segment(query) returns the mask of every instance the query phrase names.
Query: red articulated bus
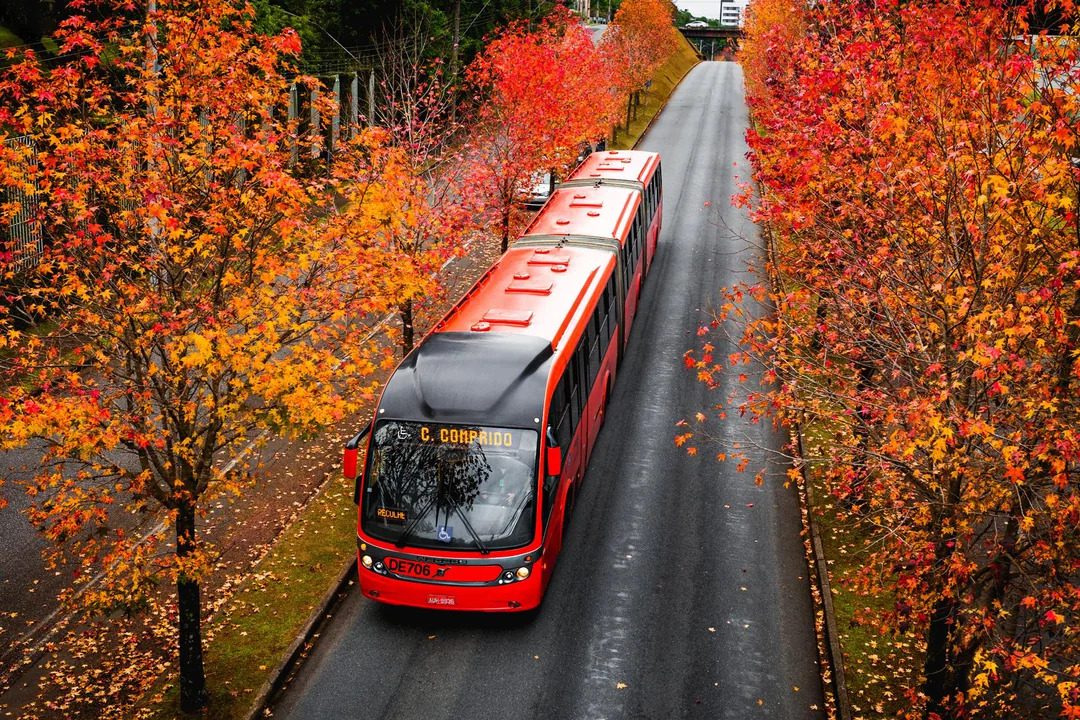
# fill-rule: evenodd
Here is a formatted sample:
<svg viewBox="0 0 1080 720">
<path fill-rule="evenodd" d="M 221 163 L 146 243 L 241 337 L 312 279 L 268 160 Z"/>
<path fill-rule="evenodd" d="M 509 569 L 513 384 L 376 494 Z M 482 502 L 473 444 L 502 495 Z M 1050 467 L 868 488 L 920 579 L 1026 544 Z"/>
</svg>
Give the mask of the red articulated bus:
<svg viewBox="0 0 1080 720">
<path fill-rule="evenodd" d="M 344 473 L 357 481 L 359 583 L 363 595 L 386 604 L 475 611 L 523 611 L 539 607 L 561 549 L 566 523 L 604 416 L 627 335 L 628 278 L 641 278 L 644 264 L 630 252 L 636 232 L 641 247 L 647 207 L 641 189 L 589 187 L 584 193 L 601 193 L 599 204 L 563 208 L 560 200 L 546 204 L 530 229 L 553 227 L 569 232 L 560 243 L 549 232 L 525 236 L 501 257 L 402 362 L 386 384 L 370 424 L 346 445 Z M 367 449 L 363 472 L 358 472 L 358 449 L 363 441 Z"/>
</svg>

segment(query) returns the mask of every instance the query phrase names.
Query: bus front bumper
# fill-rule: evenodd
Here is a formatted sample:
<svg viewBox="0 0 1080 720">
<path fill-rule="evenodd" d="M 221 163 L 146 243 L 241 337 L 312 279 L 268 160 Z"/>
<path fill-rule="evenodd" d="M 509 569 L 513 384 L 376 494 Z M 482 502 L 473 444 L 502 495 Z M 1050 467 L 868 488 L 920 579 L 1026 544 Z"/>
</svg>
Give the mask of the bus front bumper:
<svg viewBox="0 0 1080 720">
<path fill-rule="evenodd" d="M 359 564 L 358 571 L 360 588 L 363 595 L 378 602 L 391 605 L 443 610 L 490 612 L 522 612 L 534 609 L 540 605 L 543 595 L 542 579 L 539 573 L 534 573 L 528 578 L 500 585 L 468 585 L 444 583 L 439 584 L 401 578 L 376 572 Z"/>
</svg>

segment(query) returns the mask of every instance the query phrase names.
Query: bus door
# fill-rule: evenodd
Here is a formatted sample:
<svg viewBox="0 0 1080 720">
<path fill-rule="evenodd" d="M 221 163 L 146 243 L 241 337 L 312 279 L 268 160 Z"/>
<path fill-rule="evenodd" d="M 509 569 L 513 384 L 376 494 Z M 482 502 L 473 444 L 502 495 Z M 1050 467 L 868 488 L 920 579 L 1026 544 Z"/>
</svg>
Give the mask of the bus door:
<svg viewBox="0 0 1080 720">
<path fill-rule="evenodd" d="M 642 269 L 643 264 L 642 260 L 643 240 L 641 232 L 641 220 L 640 215 L 635 221 L 622 251 L 624 258 L 624 264 L 623 268 L 626 291 L 626 296 L 624 317 L 625 333 L 624 337 L 628 340 L 629 332 L 636 314 L 643 274 Z"/>
<path fill-rule="evenodd" d="M 608 395 L 616 370 L 617 352 L 609 352 L 613 328 L 611 314 L 611 310 L 615 293 L 613 282 L 609 282 L 589 321 L 581 350 L 585 360 L 586 384 L 590 388 L 587 411 L 588 423 L 588 440 L 587 451 L 590 456 L 603 422 L 607 404 L 610 399 Z"/>
<path fill-rule="evenodd" d="M 586 446 L 588 425 L 584 412 L 584 396 L 583 377 L 577 362 L 579 354 L 575 352 L 563 373 L 550 402 L 549 423 L 563 455 L 562 471 L 556 485 L 544 487 L 545 519 L 547 544 L 552 552 L 557 553 L 561 541 L 564 525 L 569 519 L 570 509 L 574 501 L 578 483 L 583 475 L 587 460 Z"/>
<path fill-rule="evenodd" d="M 662 210 L 660 204 L 658 183 L 652 182 L 646 190 L 645 212 L 647 225 L 646 235 L 647 255 L 647 262 L 646 271 L 650 270 L 655 257 L 661 225 Z"/>
<path fill-rule="evenodd" d="M 588 456 L 591 419 L 588 409 L 588 375 L 585 351 L 585 335 L 583 335 L 568 368 L 568 372 L 571 379 L 571 404 L 575 425 L 570 453 L 574 457 L 570 465 L 574 473 L 570 477 L 571 486 L 569 490 L 568 503 L 572 504 L 576 499 L 576 494 L 588 462 Z"/>
</svg>

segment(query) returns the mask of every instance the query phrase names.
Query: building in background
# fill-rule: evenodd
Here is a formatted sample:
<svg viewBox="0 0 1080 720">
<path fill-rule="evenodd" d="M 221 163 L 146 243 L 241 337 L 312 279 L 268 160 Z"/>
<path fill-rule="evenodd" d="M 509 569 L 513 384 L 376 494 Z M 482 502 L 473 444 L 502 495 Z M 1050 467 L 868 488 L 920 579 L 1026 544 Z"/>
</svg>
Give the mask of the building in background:
<svg viewBox="0 0 1080 720">
<path fill-rule="evenodd" d="M 745 19 L 745 11 L 751 0 L 723 0 L 720 4 L 720 27 L 742 27 Z"/>
</svg>

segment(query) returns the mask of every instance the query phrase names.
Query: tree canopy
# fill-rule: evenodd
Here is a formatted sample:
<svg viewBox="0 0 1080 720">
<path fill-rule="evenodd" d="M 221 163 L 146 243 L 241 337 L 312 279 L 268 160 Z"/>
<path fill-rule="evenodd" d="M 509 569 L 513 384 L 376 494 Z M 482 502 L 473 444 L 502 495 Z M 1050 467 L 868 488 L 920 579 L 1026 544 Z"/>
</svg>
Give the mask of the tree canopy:
<svg viewBox="0 0 1080 720">
<path fill-rule="evenodd" d="M 857 619 L 891 641 L 916 682 L 892 689 L 902 699 L 892 711 L 911 717 L 1026 717 L 1032 714 L 1078 716 L 1076 612 L 1080 611 L 1080 452 L 1080 249 L 1077 98 L 1075 38 L 1025 35 L 1030 6 L 1009 9 L 996 2 L 796 3 L 760 0 L 753 5 L 744 60 L 755 127 L 748 134 L 760 197 L 745 197 L 769 232 L 772 284 L 729 289 L 716 323 L 739 314 L 743 302 L 769 303 L 776 311 L 746 325 L 742 353 L 719 361 L 700 351 L 687 359 L 706 383 L 743 362 L 765 362 L 769 384 L 755 391 L 741 409 L 811 430 L 801 461 L 821 475 L 845 522 L 866 533 L 862 570 L 843 590 L 889 601 L 868 605 Z"/>
</svg>

